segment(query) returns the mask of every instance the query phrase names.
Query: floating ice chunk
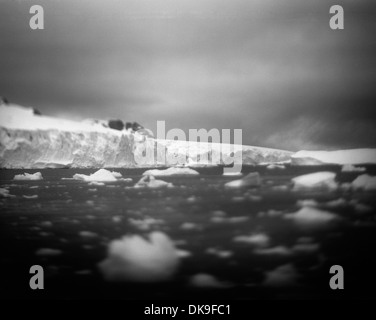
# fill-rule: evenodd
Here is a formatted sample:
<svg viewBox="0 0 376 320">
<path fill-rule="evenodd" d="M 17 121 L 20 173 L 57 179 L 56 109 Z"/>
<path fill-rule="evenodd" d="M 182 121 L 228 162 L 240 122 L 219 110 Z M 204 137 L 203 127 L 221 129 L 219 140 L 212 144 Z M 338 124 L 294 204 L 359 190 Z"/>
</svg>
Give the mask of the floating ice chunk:
<svg viewBox="0 0 376 320">
<path fill-rule="evenodd" d="M 299 176 L 292 179 L 294 185 L 293 190 L 297 191 L 301 190 L 312 189 L 325 189 L 332 190 L 337 188 L 338 186 L 335 180 L 335 173 L 331 172 L 319 172 L 315 173 L 309 174 Z"/>
<path fill-rule="evenodd" d="M 16 197 L 13 195 L 11 195 L 9 190 L 5 188 L 0 188 L 0 196 L 7 198 L 10 197 Z"/>
<path fill-rule="evenodd" d="M 84 174 L 76 174 L 72 177 L 77 180 L 81 180 L 91 182 L 106 182 L 117 181 L 117 180 L 113 173 L 105 169 L 99 169 L 99 170 L 89 176 Z"/>
<path fill-rule="evenodd" d="M 337 164 L 341 165 L 350 164 L 354 165 L 357 164 L 376 164 L 376 149 L 351 149 L 349 150 L 325 151 L 300 151 L 296 153 L 291 156 L 291 165 L 312 165 L 333 164 Z"/>
<path fill-rule="evenodd" d="M 302 227 L 310 228 L 327 226 L 329 222 L 330 223 L 340 218 L 338 216 L 330 212 L 320 210 L 315 208 L 309 207 L 304 207 L 295 213 L 291 213 L 284 215 L 284 218 L 293 220 L 296 224 Z"/>
<path fill-rule="evenodd" d="M 90 183 L 89 181 L 89 185 L 92 186 L 103 186 L 106 184 L 102 182 L 91 181 Z"/>
<path fill-rule="evenodd" d="M 190 285 L 195 287 L 208 288 L 227 288 L 231 286 L 231 284 L 219 281 L 218 279 L 211 275 L 203 273 L 193 275 L 190 280 Z"/>
<path fill-rule="evenodd" d="M 186 250 L 178 249 L 177 250 L 177 254 L 179 258 L 186 258 L 192 256 L 192 253 Z"/>
<path fill-rule="evenodd" d="M 58 249 L 44 248 L 40 248 L 42 249 L 38 249 L 35 254 L 39 256 L 57 256 L 62 254 L 62 251 Z"/>
<path fill-rule="evenodd" d="M 362 167 L 356 167 L 350 164 L 345 164 L 344 166 L 343 164 L 341 171 L 344 172 L 362 172 L 366 171 L 366 168 Z"/>
<path fill-rule="evenodd" d="M 166 182 L 162 180 L 158 180 L 153 176 L 144 176 L 138 181 L 134 187 L 137 188 L 146 188 L 144 187 L 151 188 L 164 188 L 168 187 L 169 188 L 173 187 L 173 184 L 171 183 Z"/>
<path fill-rule="evenodd" d="M 275 246 L 277 247 L 265 248 L 259 248 L 254 250 L 255 255 L 256 254 L 263 255 L 277 255 L 286 256 L 291 255 L 294 253 L 290 249 L 284 246 Z"/>
<path fill-rule="evenodd" d="M 187 230 L 201 230 L 201 227 L 195 223 L 189 222 L 183 222 L 185 223 L 181 224 L 180 229 Z"/>
<path fill-rule="evenodd" d="M 40 223 L 40 226 L 45 227 L 52 227 L 53 225 L 54 224 L 50 221 L 44 221 Z"/>
<path fill-rule="evenodd" d="M 367 174 L 365 174 L 358 176 L 351 184 L 352 188 L 357 189 L 362 189 L 366 191 L 376 190 L 376 176 L 371 176 Z"/>
<path fill-rule="evenodd" d="M 223 217 L 215 216 L 211 218 L 210 221 L 214 223 L 241 223 L 249 220 L 249 217 L 245 216 L 231 217 Z"/>
<path fill-rule="evenodd" d="M 34 199 L 38 198 L 38 195 L 33 195 L 27 196 L 29 195 L 23 195 L 23 198 L 28 199 Z"/>
<path fill-rule="evenodd" d="M 162 170 L 163 169 L 158 169 L 148 170 L 143 173 L 143 175 L 158 176 L 163 176 L 182 175 L 199 175 L 199 172 L 190 168 L 184 167 L 183 168 L 177 167 L 170 167 L 170 168 Z"/>
<path fill-rule="evenodd" d="M 306 199 L 302 200 L 298 200 L 297 202 L 297 206 L 302 207 L 315 207 L 319 206 L 319 204 L 316 200 L 312 199 Z"/>
<path fill-rule="evenodd" d="M 264 282 L 265 287 L 266 286 L 276 287 L 283 286 L 290 286 L 295 284 L 299 276 L 295 268 L 292 264 L 288 264 L 277 267 L 276 269 L 266 273 L 266 278 Z"/>
<path fill-rule="evenodd" d="M 111 171 L 111 174 L 116 178 L 122 178 L 122 174 L 118 172 L 114 171 Z"/>
<path fill-rule="evenodd" d="M 13 180 L 43 180 L 43 177 L 41 173 L 39 172 L 37 172 L 33 174 L 26 173 L 14 176 Z"/>
<path fill-rule="evenodd" d="M 157 225 L 163 224 L 165 222 L 162 220 L 152 218 L 138 219 L 129 218 L 128 220 L 130 224 L 137 228 L 137 229 L 145 231 L 150 229 L 152 226 Z"/>
<path fill-rule="evenodd" d="M 264 233 L 255 233 L 257 234 L 249 235 L 250 236 L 245 235 L 237 236 L 233 238 L 233 241 L 236 242 L 241 242 L 246 243 L 257 246 L 262 247 L 268 246 L 270 240 L 269 236 Z"/>
<path fill-rule="evenodd" d="M 208 254 L 214 255 L 220 258 L 228 258 L 232 256 L 233 254 L 233 252 L 228 250 L 223 250 L 216 248 L 208 248 L 206 251 L 207 255 Z"/>
<path fill-rule="evenodd" d="M 234 188 L 251 187 L 255 187 L 260 186 L 261 182 L 260 176 L 258 172 L 252 172 L 245 176 L 244 178 L 228 182 L 225 185 L 225 187 L 230 188 Z"/>
<path fill-rule="evenodd" d="M 313 253 L 318 251 L 320 247 L 320 245 L 316 243 L 297 243 L 292 247 L 292 251 L 296 253 Z"/>
<path fill-rule="evenodd" d="M 269 170 L 279 169 L 281 170 L 285 169 L 285 166 L 284 165 L 274 164 L 269 164 L 266 168 Z"/>
<path fill-rule="evenodd" d="M 79 234 L 81 237 L 86 238 L 93 238 L 98 237 L 98 234 L 90 231 L 80 231 Z"/>
<path fill-rule="evenodd" d="M 228 172 L 224 171 L 223 174 L 223 176 L 241 176 L 244 175 L 240 172 Z"/>
<path fill-rule="evenodd" d="M 149 236 L 149 241 L 137 235 L 131 236 L 126 236 L 119 240 L 115 240 L 110 243 L 108 247 L 108 257 L 103 261 L 99 265 L 100 270 L 103 274 L 106 280 L 113 281 L 153 282 L 164 281 L 168 280 L 173 277 L 179 265 L 179 257 L 172 241 L 167 235 L 161 232 L 152 232 Z"/>
</svg>

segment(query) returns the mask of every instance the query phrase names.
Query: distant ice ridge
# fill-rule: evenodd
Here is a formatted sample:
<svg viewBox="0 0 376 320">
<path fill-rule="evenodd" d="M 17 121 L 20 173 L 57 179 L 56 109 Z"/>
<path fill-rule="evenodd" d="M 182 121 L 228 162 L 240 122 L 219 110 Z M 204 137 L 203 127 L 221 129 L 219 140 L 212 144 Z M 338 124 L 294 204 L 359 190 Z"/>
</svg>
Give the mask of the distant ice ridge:
<svg viewBox="0 0 376 320">
<path fill-rule="evenodd" d="M 307 151 L 303 150 L 296 153 L 291 156 L 291 165 L 318 165 L 331 164 L 346 165 L 369 164 L 376 164 L 376 149 L 351 149 L 347 150 L 327 151 Z"/>
<path fill-rule="evenodd" d="M 0 105 L 0 168 L 61 168 L 65 167 L 76 168 L 118 168 L 176 166 L 176 158 L 183 159 L 183 165 L 197 164 L 198 158 L 200 166 L 212 166 L 210 159 L 219 157 L 222 161 L 215 165 L 223 165 L 234 158 L 233 149 L 229 144 L 209 143 L 155 139 L 137 132 L 131 132 L 124 130 L 116 130 L 105 127 L 98 122 L 74 121 L 39 115 L 31 108 L 27 108 L 16 105 Z M 242 165 L 289 161 L 292 153 L 288 151 L 248 146 L 242 146 Z M 156 154 L 156 159 L 149 159 L 141 164 L 138 160 L 148 150 L 164 151 L 166 157 L 163 163 L 159 162 L 160 154 Z"/>
</svg>

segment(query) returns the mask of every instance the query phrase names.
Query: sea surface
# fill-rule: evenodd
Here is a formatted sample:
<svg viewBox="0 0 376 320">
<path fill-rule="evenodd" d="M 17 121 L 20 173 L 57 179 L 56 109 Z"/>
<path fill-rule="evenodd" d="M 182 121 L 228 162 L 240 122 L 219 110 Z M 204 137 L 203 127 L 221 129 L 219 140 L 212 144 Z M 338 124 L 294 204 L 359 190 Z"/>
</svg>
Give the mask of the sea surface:
<svg viewBox="0 0 376 320">
<path fill-rule="evenodd" d="M 292 167 L 269 169 L 262 167 L 243 168 L 244 174 L 254 171 L 261 173 L 262 186 L 228 190 L 223 184 L 239 177 L 222 176 L 223 168 L 197 169 L 201 175 L 160 177 L 159 179 L 172 183 L 174 187 L 157 189 L 133 188 L 146 169 L 113 169 L 132 181 L 109 182 L 102 185 L 91 185 L 85 181 L 69 180 L 77 173 L 91 174 L 97 170 L 63 169 L 26 170 L 0 170 L 0 187 L 9 190 L 10 197 L 0 196 L 1 298 L 62 299 L 110 298 L 131 299 L 198 299 L 202 298 L 243 299 L 359 299 L 376 297 L 376 201 L 375 192 L 353 191 L 347 185 L 363 172 L 342 172 L 339 166 L 319 167 Z M 183 255 L 179 257 L 179 266 L 170 280 L 154 283 L 135 281 L 108 281 L 98 265 L 108 257 L 110 243 L 126 236 L 139 235 L 146 239 L 154 231 L 163 232 Z M 333 171 L 340 187 L 336 191 L 318 190 L 293 191 L 291 180 L 295 176 L 320 171 Z M 312 208 L 332 214 L 336 218 L 329 221 L 314 220 L 302 224 L 290 217 L 303 208 Z M 32 276 L 29 272 L 31 265 L 41 265 L 44 270 L 44 290 L 31 290 L 28 283 Z M 332 290 L 328 284 L 332 275 L 329 271 L 332 265 L 341 265 L 344 271 L 344 290 Z M 19 173 L 32 173 L 40 171 L 44 179 L 40 181 L 16 181 L 12 178 Z M 367 174 L 376 174 L 376 167 L 367 167 Z"/>
</svg>

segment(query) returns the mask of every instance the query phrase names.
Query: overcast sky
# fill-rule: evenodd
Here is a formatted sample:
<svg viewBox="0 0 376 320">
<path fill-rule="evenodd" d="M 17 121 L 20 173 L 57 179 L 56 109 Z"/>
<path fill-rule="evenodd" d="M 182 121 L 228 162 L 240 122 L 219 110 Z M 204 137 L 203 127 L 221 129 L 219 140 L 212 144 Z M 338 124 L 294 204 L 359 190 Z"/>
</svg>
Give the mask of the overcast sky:
<svg viewBox="0 0 376 320">
<path fill-rule="evenodd" d="M 125 121 L 137 121 L 155 131 L 157 120 L 166 120 L 167 129 L 178 127 L 188 132 L 189 128 L 243 129 L 243 144 L 290 149 L 328 149 L 376 146 L 376 7 L 373 0 L 352 1 L 246 0 L 74 0 L 57 1 L 0 0 L 0 95 L 6 96 L 11 102 L 36 107 L 44 114 L 74 119 L 95 118 L 119 118 Z M 29 28 L 29 7 L 34 4 L 41 4 L 45 10 L 45 30 L 34 31 Z M 329 7 L 334 4 L 343 5 L 345 12 L 345 29 L 334 31 L 329 28 Z"/>
</svg>

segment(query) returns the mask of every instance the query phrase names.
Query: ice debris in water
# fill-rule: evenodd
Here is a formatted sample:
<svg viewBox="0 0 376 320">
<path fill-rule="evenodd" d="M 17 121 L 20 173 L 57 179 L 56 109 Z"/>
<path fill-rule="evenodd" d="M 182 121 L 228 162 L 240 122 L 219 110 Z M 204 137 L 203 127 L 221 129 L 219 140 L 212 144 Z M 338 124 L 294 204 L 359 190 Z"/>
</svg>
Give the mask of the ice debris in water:
<svg viewBox="0 0 376 320">
<path fill-rule="evenodd" d="M 297 191 L 301 190 L 310 189 L 326 189 L 331 190 L 335 189 L 339 186 L 335 181 L 335 173 L 331 172 L 316 172 L 318 173 L 307 174 L 296 177 L 292 179 L 293 185 L 293 190 Z"/>
<path fill-rule="evenodd" d="M 112 241 L 108 246 L 108 255 L 106 259 L 99 263 L 99 269 L 103 274 L 105 279 L 111 281 L 153 282 L 165 281 L 171 279 L 177 270 L 179 265 L 179 256 L 174 244 L 166 234 L 161 232 L 152 232 L 149 236 L 149 241 L 138 235 L 129 236 L 125 236 L 121 239 Z"/>
<path fill-rule="evenodd" d="M 113 173 L 105 169 L 100 169 L 94 173 L 90 175 L 80 174 L 74 174 L 73 179 L 86 181 L 91 182 L 108 182 L 117 181 L 117 179 Z"/>
<path fill-rule="evenodd" d="M 350 164 L 345 164 L 344 166 L 343 164 L 341 171 L 344 172 L 362 172 L 366 171 L 366 168 L 362 167 L 357 167 Z"/>
<path fill-rule="evenodd" d="M 58 249 L 46 248 L 40 248 L 42 249 L 38 249 L 35 254 L 39 256 L 57 256 L 62 254 L 62 251 Z"/>
<path fill-rule="evenodd" d="M 195 275 L 191 277 L 190 281 L 190 285 L 195 287 L 208 288 L 227 288 L 231 286 L 231 284 L 222 282 L 210 274 L 201 273 Z"/>
<path fill-rule="evenodd" d="M 297 225 L 304 228 L 308 228 L 323 227 L 328 226 L 328 223 L 332 222 L 340 218 L 335 214 L 327 211 L 323 211 L 312 207 L 304 207 L 294 213 L 291 213 L 284 215 L 284 218 L 293 220 Z"/>
<path fill-rule="evenodd" d="M 170 168 L 162 170 L 163 169 L 158 169 L 148 170 L 143 173 L 143 175 L 158 176 L 163 176 L 182 175 L 199 175 L 199 173 L 197 171 L 190 168 L 184 168 L 174 167 L 170 167 Z"/>
<path fill-rule="evenodd" d="M 275 269 L 266 273 L 266 278 L 263 284 L 266 286 L 276 287 L 283 286 L 290 286 L 295 284 L 298 277 L 298 274 L 295 268 L 292 264 L 288 264 L 277 267 L 276 269 Z"/>
<path fill-rule="evenodd" d="M 365 174 L 358 176 L 351 184 L 352 188 L 357 189 L 362 189 L 366 191 L 376 190 L 376 176 L 371 176 L 367 174 Z"/>
<path fill-rule="evenodd" d="M 153 176 L 144 176 L 136 183 L 135 188 L 146 188 L 144 187 L 151 188 L 163 188 L 167 187 L 169 188 L 173 187 L 173 184 L 171 183 L 166 182 L 162 180 L 158 180 Z"/>
<path fill-rule="evenodd" d="M 41 173 L 39 172 L 37 172 L 33 174 L 26 173 L 17 175 L 14 176 L 13 180 L 43 180 L 43 177 Z"/>
<path fill-rule="evenodd" d="M 245 176 L 244 178 L 228 182 L 225 185 L 226 188 L 234 188 L 251 187 L 255 187 L 260 186 L 261 182 L 260 176 L 258 172 L 252 172 Z"/>
<path fill-rule="evenodd" d="M 257 234 L 247 235 L 242 235 L 234 237 L 233 241 L 236 242 L 241 242 L 245 243 L 262 247 L 268 246 L 270 239 L 268 235 L 264 233 L 255 233 Z"/>
</svg>

